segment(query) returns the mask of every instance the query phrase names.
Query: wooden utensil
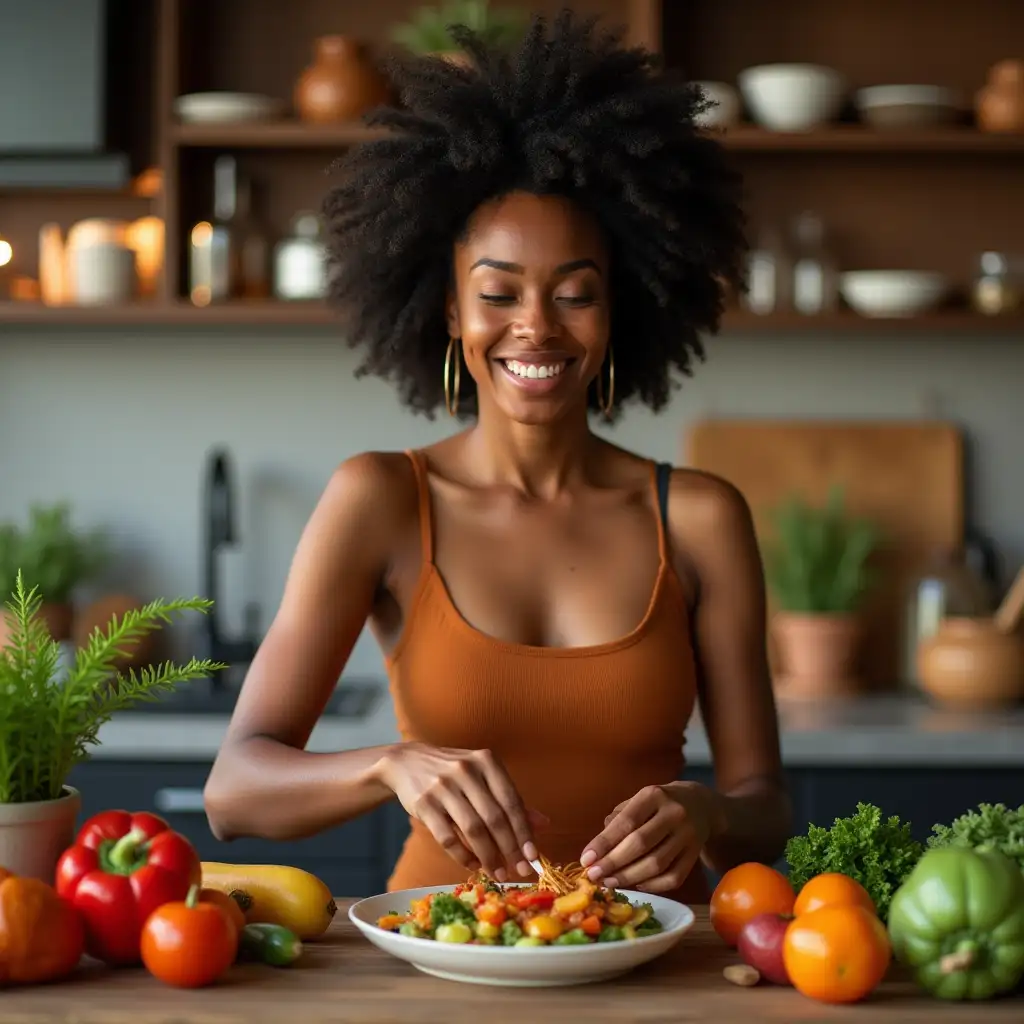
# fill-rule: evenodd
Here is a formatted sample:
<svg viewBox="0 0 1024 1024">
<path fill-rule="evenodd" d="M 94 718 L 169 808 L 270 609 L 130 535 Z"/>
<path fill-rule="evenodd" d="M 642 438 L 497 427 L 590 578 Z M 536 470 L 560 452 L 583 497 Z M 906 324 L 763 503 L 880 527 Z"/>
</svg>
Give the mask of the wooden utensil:
<svg viewBox="0 0 1024 1024">
<path fill-rule="evenodd" d="M 997 629 L 1004 633 L 1011 633 L 1015 631 L 1024 613 L 1024 566 L 1019 571 L 1013 583 L 993 617 Z"/>
<path fill-rule="evenodd" d="M 959 553 L 964 541 L 963 437 L 954 425 L 938 422 L 855 422 L 711 419 L 693 424 L 686 437 L 686 456 L 690 466 L 720 475 L 738 487 L 751 506 L 758 537 L 762 540 L 771 533 L 770 510 L 794 493 L 814 502 L 824 502 L 833 483 L 842 485 L 849 512 L 874 519 L 885 534 L 885 544 L 877 562 L 886 582 L 875 591 L 864 610 L 865 632 L 862 677 L 869 686 L 891 688 L 902 675 L 901 652 L 905 604 L 910 586 L 937 550 Z"/>
</svg>

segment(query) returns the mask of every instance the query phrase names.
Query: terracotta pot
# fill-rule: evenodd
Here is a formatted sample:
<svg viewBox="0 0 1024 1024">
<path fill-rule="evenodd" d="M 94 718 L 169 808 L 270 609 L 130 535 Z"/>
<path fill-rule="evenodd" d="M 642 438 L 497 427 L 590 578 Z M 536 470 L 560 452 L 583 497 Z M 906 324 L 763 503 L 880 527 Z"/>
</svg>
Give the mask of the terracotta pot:
<svg viewBox="0 0 1024 1024">
<path fill-rule="evenodd" d="M 1024 133 L 1024 60 L 1002 60 L 991 67 L 985 86 L 976 94 L 976 113 L 979 126 L 986 132 Z"/>
<path fill-rule="evenodd" d="M 917 664 L 921 689 L 937 702 L 964 710 L 992 710 L 1005 707 L 1024 699 L 1024 639 L 1014 633 L 1001 632 L 990 618 L 956 618 L 944 619 L 935 634 L 921 642 L 918 649 Z"/>
<path fill-rule="evenodd" d="M 43 604 L 38 614 L 45 624 L 52 638 L 58 641 L 63 641 L 71 638 L 73 619 L 73 605 L 65 603 L 58 604 Z M 3 607 L 0 611 L 0 650 L 7 645 L 11 630 L 7 620 L 10 613 Z"/>
<path fill-rule="evenodd" d="M 772 619 L 772 632 L 781 664 L 781 672 L 775 682 L 781 697 L 818 698 L 849 695 L 861 689 L 856 671 L 863 626 L 858 617 L 851 615 L 780 613 Z"/>
<path fill-rule="evenodd" d="M 0 804 L 0 864 L 17 875 L 36 878 L 53 885 L 57 860 L 74 839 L 76 819 L 81 805 L 81 797 L 76 789 L 65 785 L 63 795 L 60 799 L 26 803 Z"/>
<path fill-rule="evenodd" d="M 326 123 L 356 120 L 368 111 L 390 99 L 390 90 L 386 79 L 370 62 L 362 45 L 353 38 L 340 35 L 330 35 L 316 39 L 314 63 L 303 72 L 296 84 L 294 92 L 294 105 L 301 119 L 309 122 Z"/>
</svg>

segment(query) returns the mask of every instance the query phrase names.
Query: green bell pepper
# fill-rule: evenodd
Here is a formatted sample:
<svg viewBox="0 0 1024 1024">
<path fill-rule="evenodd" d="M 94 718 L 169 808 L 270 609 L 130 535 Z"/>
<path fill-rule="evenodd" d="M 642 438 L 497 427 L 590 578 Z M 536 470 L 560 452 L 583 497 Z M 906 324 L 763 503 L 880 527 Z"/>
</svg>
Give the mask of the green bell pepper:
<svg viewBox="0 0 1024 1024">
<path fill-rule="evenodd" d="M 930 850 L 923 856 L 893 898 L 888 915 L 888 926 L 896 959 L 914 969 L 918 984 L 937 997 L 948 1000 L 987 999 L 1013 989 L 1024 975 L 1024 876 L 1017 864 L 996 850 L 946 847 Z"/>
</svg>

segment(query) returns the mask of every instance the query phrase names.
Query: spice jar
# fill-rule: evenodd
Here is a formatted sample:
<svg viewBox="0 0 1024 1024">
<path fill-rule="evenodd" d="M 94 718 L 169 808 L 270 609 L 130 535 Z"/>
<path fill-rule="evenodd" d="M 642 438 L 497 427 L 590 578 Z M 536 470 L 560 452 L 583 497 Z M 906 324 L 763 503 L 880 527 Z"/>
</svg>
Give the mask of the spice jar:
<svg viewBox="0 0 1024 1024">
<path fill-rule="evenodd" d="M 975 281 L 972 291 L 972 303 L 976 311 L 984 315 L 1000 315 L 1014 310 L 1018 305 L 1020 297 L 1018 284 L 1015 280 L 1009 257 L 1000 252 L 984 252 L 980 259 L 980 272 Z"/>
</svg>

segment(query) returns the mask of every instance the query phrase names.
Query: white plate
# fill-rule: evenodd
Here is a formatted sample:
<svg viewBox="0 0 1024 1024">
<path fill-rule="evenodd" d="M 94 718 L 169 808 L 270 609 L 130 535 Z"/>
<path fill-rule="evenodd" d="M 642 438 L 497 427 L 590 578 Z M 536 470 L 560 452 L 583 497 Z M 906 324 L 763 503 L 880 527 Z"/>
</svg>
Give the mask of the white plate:
<svg viewBox="0 0 1024 1024">
<path fill-rule="evenodd" d="M 577 946 L 517 947 L 460 945 L 404 936 L 378 928 L 375 921 L 391 911 L 406 912 L 411 901 L 433 892 L 451 892 L 455 886 L 403 890 L 371 897 L 358 902 L 349 909 L 350 920 L 377 947 L 426 973 L 443 979 L 483 985 L 527 987 L 547 987 L 586 984 L 614 978 L 662 955 L 675 945 L 694 924 L 694 913 L 689 907 L 663 897 L 626 890 L 621 891 L 635 904 L 650 903 L 663 929 L 661 933 L 633 940 Z"/>
<path fill-rule="evenodd" d="M 256 94 L 221 92 L 183 94 L 174 100 L 173 111 L 183 122 L 199 124 L 233 123 L 266 120 L 281 116 L 285 106 L 282 100 Z"/>
</svg>

